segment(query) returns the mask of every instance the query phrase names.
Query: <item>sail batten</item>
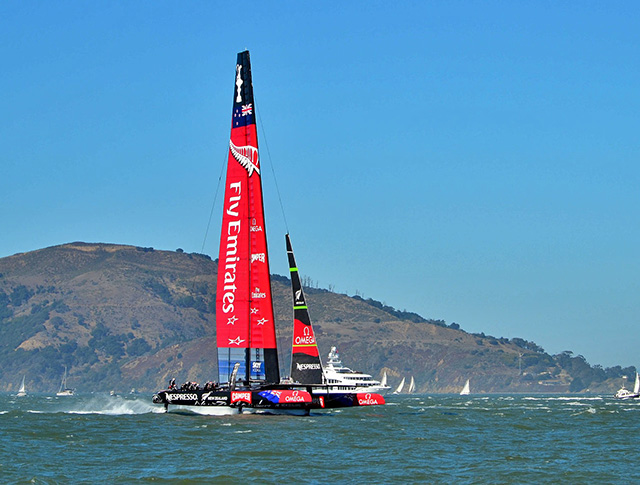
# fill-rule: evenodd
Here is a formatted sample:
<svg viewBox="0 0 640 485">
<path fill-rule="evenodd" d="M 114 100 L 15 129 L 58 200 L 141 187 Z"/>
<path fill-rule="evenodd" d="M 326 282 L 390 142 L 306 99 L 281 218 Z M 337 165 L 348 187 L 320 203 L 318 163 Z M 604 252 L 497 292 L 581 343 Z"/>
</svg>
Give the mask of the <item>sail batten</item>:
<svg viewBox="0 0 640 485">
<path fill-rule="evenodd" d="M 220 382 L 229 382 L 235 364 L 240 364 L 237 373 L 238 379 L 246 381 L 280 382 L 269 267 L 257 138 L 254 110 L 253 88 L 249 52 L 238 53 L 233 101 L 232 121 L 227 168 L 220 246 L 216 304 L 216 320 L 219 378 Z"/>
</svg>

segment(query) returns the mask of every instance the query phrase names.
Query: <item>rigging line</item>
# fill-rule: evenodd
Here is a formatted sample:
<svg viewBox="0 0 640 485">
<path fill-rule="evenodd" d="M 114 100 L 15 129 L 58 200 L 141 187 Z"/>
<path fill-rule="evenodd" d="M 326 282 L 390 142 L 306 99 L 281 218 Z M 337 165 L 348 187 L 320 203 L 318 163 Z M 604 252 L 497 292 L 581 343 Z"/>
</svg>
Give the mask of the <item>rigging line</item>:
<svg viewBox="0 0 640 485">
<path fill-rule="evenodd" d="M 221 181 L 224 171 L 226 163 L 227 163 L 228 151 L 225 154 L 224 160 L 222 164 L 220 174 L 218 180 L 210 213 L 201 249 L 201 253 L 204 253 L 204 250 L 213 215 L 220 187 Z"/>
<path fill-rule="evenodd" d="M 260 122 L 260 127 L 263 133 L 262 137 L 264 141 L 266 150 L 267 150 L 267 155 L 274 180 L 277 194 L 282 214 L 284 221 L 286 232 L 289 233 L 288 223 L 287 220 L 277 179 L 274 168 L 274 166 L 270 152 L 263 121 L 262 122 L 261 116 L 256 107 L 256 113 Z"/>
<path fill-rule="evenodd" d="M 267 156 L 272 173 L 284 222 L 286 231 L 286 233 L 289 233 L 288 224 L 277 180 L 275 173 L 274 166 L 271 156 L 264 126 L 260 113 L 257 108 L 257 106 L 254 101 L 254 108 L 257 115 L 262 132 L 262 136 L 267 153 Z M 281 347 L 278 343 L 279 337 L 283 334 L 276 323 L 275 310 L 274 312 L 274 324 L 276 335 L 276 346 L 280 379 L 282 379 L 282 372 L 280 372 L 280 366 L 284 363 Z"/>
<path fill-rule="evenodd" d="M 211 209 L 206 228 L 205 234 L 202 245 L 201 253 L 204 254 L 204 250 L 214 211 L 215 209 L 220 187 L 223 174 L 227 163 L 228 153 L 228 147 L 223 161 L 215 192 Z M 218 357 L 218 349 L 217 344 L 214 348 L 214 358 L 217 363 L 219 361 Z M 195 290 L 195 278 L 193 282 L 192 292 L 196 291 Z M 217 337 L 217 331 L 216 333 L 216 339 Z M 219 376 L 219 370 L 218 373 Z"/>
<path fill-rule="evenodd" d="M 225 157 L 218 180 L 218 181 L 211 208 L 210 214 L 208 220 L 202 245 L 200 253 L 204 255 L 204 251 L 207 238 L 215 208 L 220 186 L 220 185 L 226 162 L 226 157 Z M 195 294 L 196 278 L 194 277 L 191 287 L 191 292 Z"/>
<path fill-rule="evenodd" d="M 210 214 L 208 220 L 202 245 L 200 253 L 204 255 L 204 250 L 213 215 L 215 208 L 220 186 L 220 185 L 226 162 L 226 155 L 223 162 L 217 185 L 212 204 Z M 195 286 L 196 282 L 195 278 L 194 278 L 191 290 L 192 290 L 192 294 L 195 290 Z"/>
</svg>

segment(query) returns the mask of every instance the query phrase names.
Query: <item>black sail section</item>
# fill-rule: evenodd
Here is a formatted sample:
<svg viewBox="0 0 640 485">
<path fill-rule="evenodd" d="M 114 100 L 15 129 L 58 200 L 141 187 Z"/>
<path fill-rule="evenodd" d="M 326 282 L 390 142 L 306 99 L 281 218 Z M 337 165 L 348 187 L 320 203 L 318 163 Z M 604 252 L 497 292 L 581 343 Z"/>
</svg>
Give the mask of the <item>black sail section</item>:
<svg viewBox="0 0 640 485">
<path fill-rule="evenodd" d="M 294 322 L 292 352 L 291 375 L 292 381 L 304 384 L 323 384 L 323 372 L 316 341 L 300 279 L 293 252 L 289 235 L 285 235 L 293 294 Z"/>
</svg>

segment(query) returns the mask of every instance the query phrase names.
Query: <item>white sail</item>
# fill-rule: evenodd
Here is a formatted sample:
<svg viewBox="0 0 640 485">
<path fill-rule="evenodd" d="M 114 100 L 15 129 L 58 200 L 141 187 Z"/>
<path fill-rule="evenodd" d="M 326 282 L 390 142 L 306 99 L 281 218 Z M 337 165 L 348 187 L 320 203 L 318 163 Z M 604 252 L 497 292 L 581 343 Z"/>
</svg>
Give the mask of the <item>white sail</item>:
<svg viewBox="0 0 640 485">
<path fill-rule="evenodd" d="M 640 377 L 637 371 L 636 374 L 635 381 L 633 391 L 634 394 L 638 394 L 640 391 Z"/>
<path fill-rule="evenodd" d="M 405 378 L 403 377 L 399 385 L 395 391 L 394 390 L 393 394 L 399 394 L 402 392 L 402 388 L 404 387 L 405 382 Z"/>
<path fill-rule="evenodd" d="M 383 375 L 381 381 L 381 386 L 387 386 L 387 375 L 385 370 L 383 373 Z"/>
<path fill-rule="evenodd" d="M 74 390 L 67 387 L 66 381 L 67 377 L 67 368 L 65 365 L 65 369 L 64 372 L 59 391 L 55 394 L 58 396 L 70 396 L 74 395 Z"/>
<path fill-rule="evenodd" d="M 21 385 L 17 394 L 18 397 L 22 397 L 26 396 L 25 381 L 25 376 L 23 376 L 23 379 Z"/>
<path fill-rule="evenodd" d="M 635 394 L 639 394 L 640 392 L 640 376 L 637 371 L 635 381 L 633 393 Z"/>
<path fill-rule="evenodd" d="M 411 393 L 415 392 L 415 383 L 414 378 L 412 375 L 410 382 L 408 392 L 408 393 L 412 394 Z"/>
<path fill-rule="evenodd" d="M 469 395 L 470 393 L 470 381 L 468 378 L 461 392 L 460 391 L 460 395 Z"/>
</svg>

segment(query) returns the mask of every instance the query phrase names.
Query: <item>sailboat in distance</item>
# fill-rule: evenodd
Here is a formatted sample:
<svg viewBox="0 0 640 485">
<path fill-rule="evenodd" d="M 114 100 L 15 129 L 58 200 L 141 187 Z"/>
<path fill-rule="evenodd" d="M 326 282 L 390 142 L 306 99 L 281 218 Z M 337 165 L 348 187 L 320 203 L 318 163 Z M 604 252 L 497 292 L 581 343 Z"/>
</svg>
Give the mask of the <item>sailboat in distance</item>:
<svg viewBox="0 0 640 485">
<path fill-rule="evenodd" d="M 461 392 L 460 391 L 460 395 L 469 395 L 470 393 L 470 379 L 467 379 L 465 384 Z"/>
<path fill-rule="evenodd" d="M 23 397 L 27 395 L 25 385 L 25 377 L 24 375 L 20 387 L 16 395 L 18 397 Z"/>
<path fill-rule="evenodd" d="M 294 334 L 301 339 L 293 344 L 293 356 L 300 364 L 299 373 L 287 381 L 281 380 L 276 336 L 264 211 L 260 161 L 258 147 L 251 65 L 248 50 L 238 54 L 235 68 L 231 130 L 228 152 L 218 264 L 216 301 L 216 336 L 218 363 L 217 382 L 208 382 L 203 388 L 193 382 L 177 390 L 173 381 L 168 388 L 153 395 L 153 403 L 164 404 L 165 410 L 174 405 L 190 407 L 192 411 L 213 414 L 237 414 L 243 412 L 255 412 L 292 414 L 307 413 L 312 409 L 332 408 L 384 404 L 384 398 L 378 394 L 351 392 L 329 392 L 323 380 L 323 373 L 310 323 L 305 321 L 294 290 Z"/>
<path fill-rule="evenodd" d="M 405 378 L 403 377 L 400 383 L 393 393 L 394 394 L 401 394 L 403 388 L 405 383 Z"/>
<path fill-rule="evenodd" d="M 56 396 L 61 396 L 59 397 L 68 396 L 73 396 L 74 394 L 74 389 L 67 387 L 67 368 L 65 365 L 64 369 L 64 373 L 63 376 L 59 390 L 56 394 Z"/>
<path fill-rule="evenodd" d="M 411 394 L 415 392 L 415 381 L 413 376 L 412 375 L 410 382 L 408 390 L 408 393 Z"/>
</svg>

